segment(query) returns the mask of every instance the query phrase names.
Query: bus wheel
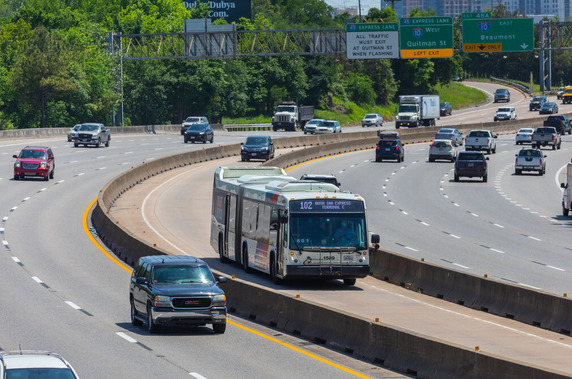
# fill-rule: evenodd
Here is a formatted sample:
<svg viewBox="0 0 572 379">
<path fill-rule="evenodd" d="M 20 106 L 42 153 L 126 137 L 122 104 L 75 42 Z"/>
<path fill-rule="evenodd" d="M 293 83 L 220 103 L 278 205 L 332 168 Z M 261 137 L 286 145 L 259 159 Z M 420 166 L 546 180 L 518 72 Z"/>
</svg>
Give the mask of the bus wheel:
<svg viewBox="0 0 572 379">
<path fill-rule="evenodd" d="M 274 252 L 271 253 L 270 262 L 270 274 L 274 283 L 276 284 L 280 284 L 282 281 L 282 279 L 277 276 L 277 266 Z"/>
<path fill-rule="evenodd" d="M 218 245 L 220 262 L 222 263 L 226 263 L 228 262 L 228 258 L 224 256 L 224 248 L 223 239 L 221 235 L 219 238 Z"/>
<path fill-rule="evenodd" d="M 343 279 L 344 285 L 355 285 L 356 281 L 356 279 L 354 278 L 352 279 Z"/>
<path fill-rule="evenodd" d="M 248 248 L 246 244 L 244 246 L 243 244 L 243 249 L 242 260 L 243 268 L 246 273 L 250 273 L 251 271 L 251 270 L 248 265 Z"/>
</svg>

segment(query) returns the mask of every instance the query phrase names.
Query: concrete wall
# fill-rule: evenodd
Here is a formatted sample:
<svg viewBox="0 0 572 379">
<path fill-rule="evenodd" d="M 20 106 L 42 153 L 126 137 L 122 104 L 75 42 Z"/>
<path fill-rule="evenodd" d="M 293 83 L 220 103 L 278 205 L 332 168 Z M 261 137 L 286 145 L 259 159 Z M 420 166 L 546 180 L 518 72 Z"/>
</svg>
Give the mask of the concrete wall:
<svg viewBox="0 0 572 379">
<path fill-rule="evenodd" d="M 564 376 L 517 362 L 509 361 L 486 353 L 474 351 L 366 319 L 305 300 L 289 296 L 270 289 L 232 278 L 224 286 L 230 311 L 269 325 L 388 367 L 422 377 L 463 377 L 472 378 L 495 377 L 529 377 L 556 378 Z M 418 261 L 387 251 L 380 250 L 371 253 L 371 267 L 375 277 L 421 292 L 455 302 L 463 301 L 464 305 L 509 317 L 556 331 L 566 333 L 571 324 L 572 302 L 568 299 L 537 291 L 466 274 Z M 169 253 L 142 242 L 109 214 L 109 210 L 119 196 L 133 186 L 152 176 L 174 168 L 240 154 L 239 144 L 234 144 L 185 153 L 148 162 L 127 171 L 106 184 L 101 192 L 92 215 L 92 222 L 103 242 L 123 260 L 132 265 L 141 256 Z M 373 147 L 377 139 L 375 131 L 337 135 L 310 136 L 276 139 L 277 147 L 307 147 L 265 163 L 287 167 L 323 156 Z M 404 142 L 429 142 L 437 128 L 404 129 L 400 133 Z M 497 133 L 510 133 L 523 126 L 519 121 L 467 126 L 464 130 L 490 127 Z"/>
</svg>

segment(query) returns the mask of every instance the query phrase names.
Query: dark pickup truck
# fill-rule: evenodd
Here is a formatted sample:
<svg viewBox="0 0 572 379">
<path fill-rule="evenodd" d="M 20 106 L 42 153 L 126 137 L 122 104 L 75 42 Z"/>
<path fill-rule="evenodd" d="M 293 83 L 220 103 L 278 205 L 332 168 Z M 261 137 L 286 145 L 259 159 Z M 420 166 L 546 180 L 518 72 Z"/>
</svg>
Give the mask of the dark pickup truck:
<svg viewBox="0 0 572 379">
<path fill-rule="evenodd" d="M 563 115 L 551 115 L 544 121 L 543 126 L 548 127 L 552 127 L 556 128 L 557 132 L 562 135 L 566 133 L 572 134 L 572 127 L 571 120 L 567 116 Z"/>
<path fill-rule="evenodd" d="M 543 146 L 551 146 L 553 150 L 560 149 L 561 145 L 561 139 L 560 135 L 554 127 L 540 127 L 535 130 L 532 136 L 532 146 L 539 149 Z"/>
</svg>

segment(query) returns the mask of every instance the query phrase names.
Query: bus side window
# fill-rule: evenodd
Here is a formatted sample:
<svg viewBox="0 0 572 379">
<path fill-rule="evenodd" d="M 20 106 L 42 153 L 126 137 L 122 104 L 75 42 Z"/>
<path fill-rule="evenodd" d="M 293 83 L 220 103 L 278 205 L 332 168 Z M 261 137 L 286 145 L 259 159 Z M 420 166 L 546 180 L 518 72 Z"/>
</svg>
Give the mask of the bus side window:
<svg viewBox="0 0 572 379">
<path fill-rule="evenodd" d="M 278 209 L 275 207 L 271 207 L 270 218 L 270 230 L 278 230 Z"/>
</svg>

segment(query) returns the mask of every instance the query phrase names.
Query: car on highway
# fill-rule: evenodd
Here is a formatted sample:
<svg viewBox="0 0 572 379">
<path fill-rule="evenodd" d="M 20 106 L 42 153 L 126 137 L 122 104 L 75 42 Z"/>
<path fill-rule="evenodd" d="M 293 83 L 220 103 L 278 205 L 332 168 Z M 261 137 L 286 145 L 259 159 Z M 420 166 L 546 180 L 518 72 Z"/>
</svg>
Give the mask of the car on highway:
<svg viewBox="0 0 572 379">
<path fill-rule="evenodd" d="M 462 133 L 457 130 L 458 129 L 450 128 L 441 128 L 443 129 L 439 129 L 435 135 L 434 140 L 443 139 L 448 139 L 452 141 L 455 146 L 461 146 L 463 145 L 463 141 L 464 139 Z"/>
<path fill-rule="evenodd" d="M 532 136 L 534 132 L 535 128 L 520 128 L 516 134 L 515 140 L 517 145 L 527 143 L 532 143 Z"/>
<path fill-rule="evenodd" d="M 181 135 L 184 135 L 184 133 L 190 125 L 200 123 L 209 123 L 207 117 L 201 116 L 192 116 L 188 117 L 182 122 L 180 131 Z"/>
<path fill-rule="evenodd" d="M 335 120 L 326 120 L 316 127 L 316 129 L 315 133 L 318 134 L 324 134 L 339 133 L 343 132 L 340 124 L 339 121 Z"/>
<path fill-rule="evenodd" d="M 398 162 L 404 162 L 404 147 L 399 137 L 396 133 L 382 133 L 379 134 L 380 138 L 376 146 L 375 155 L 375 161 L 380 162 L 384 159 L 394 159 Z"/>
<path fill-rule="evenodd" d="M 545 174 L 546 170 L 546 155 L 544 155 L 540 149 L 534 148 L 523 148 L 516 154 L 515 165 L 515 175 L 520 175 L 524 171 L 534 171 L 538 172 L 541 176 Z"/>
<path fill-rule="evenodd" d="M 250 161 L 250 159 L 259 159 L 268 160 L 274 158 L 275 151 L 275 147 L 271 137 L 267 136 L 260 135 L 248 136 L 245 142 L 241 144 L 241 161 Z"/>
<path fill-rule="evenodd" d="M 545 102 L 541 107 L 539 111 L 539 114 L 554 114 L 559 112 L 559 110 L 558 105 L 554 102 Z"/>
<path fill-rule="evenodd" d="M 481 177 L 483 182 L 487 182 L 488 174 L 488 166 L 487 162 L 489 158 L 485 156 L 483 152 L 477 152 L 461 151 L 457 156 L 454 169 L 454 181 L 456 182 L 460 181 L 460 177 L 470 177 L 468 178 Z"/>
<path fill-rule="evenodd" d="M 543 123 L 543 127 L 555 127 L 559 134 L 564 135 L 565 133 L 572 134 L 572 122 L 566 115 L 562 114 L 554 115 L 549 116 Z"/>
<path fill-rule="evenodd" d="M 13 158 L 16 158 L 13 169 L 13 179 L 16 180 L 23 179 L 26 177 L 42 178 L 46 181 L 54 178 L 55 170 L 55 158 L 52 150 L 50 147 L 40 146 L 26 146 L 17 155 L 13 155 Z"/>
<path fill-rule="evenodd" d="M 572 103 L 572 86 L 566 86 L 568 87 L 564 87 L 563 92 L 561 96 L 562 102 L 563 104 Z"/>
<path fill-rule="evenodd" d="M 452 108 L 449 102 L 441 102 L 440 105 L 440 115 L 442 116 L 451 115 L 452 113 Z"/>
<path fill-rule="evenodd" d="M 559 88 L 556 93 L 557 99 L 558 100 L 562 99 L 562 95 L 564 91 L 564 87 L 559 87 Z"/>
<path fill-rule="evenodd" d="M 367 114 L 363 117 L 362 122 L 362 127 L 371 127 L 369 126 L 382 127 L 383 125 L 383 119 L 381 115 L 376 113 L 372 114 Z"/>
<path fill-rule="evenodd" d="M 321 182 L 333 184 L 338 187 L 342 186 L 341 185 L 341 184 L 334 175 L 330 174 L 303 174 L 300 178 L 300 180 L 304 180 Z"/>
<path fill-rule="evenodd" d="M 497 121 L 508 120 L 512 120 L 516 119 L 516 112 L 514 107 L 500 107 L 502 108 L 498 108 L 493 118 L 495 122 Z"/>
<path fill-rule="evenodd" d="M 311 119 L 305 124 L 304 129 L 304 134 L 309 134 L 307 133 L 314 134 L 316 131 L 317 127 L 321 125 L 321 124 L 327 120 L 324 119 Z"/>
<path fill-rule="evenodd" d="M 79 376 L 69 362 L 64 359 L 61 355 L 48 351 L 34 350 L 19 350 L 15 351 L 0 351 L 0 379 L 77 379 Z"/>
<path fill-rule="evenodd" d="M 551 146 L 553 150 L 560 149 L 561 147 L 561 138 L 560 134 L 555 127 L 546 127 L 538 127 L 534 132 L 532 138 L 532 146 L 539 149 L 543 146 Z"/>
<path fill-rule="evenodd" d="M 81 144 L 85 146 L 93 145 L 98 149 L 103 143 L 108 148 L 110 144 L 111 134 L 111 130 L 107 128 L 101 123 L 84 123 L 79 126 L 77 133 L 77 137 L 71 137 L 74 143 L 74 147 L 77 147 Z"/>
<path fill-rule="evenodd" d="M 75 138 L 77 138 L 77 131 L 81 125 L 82 124 L 76 124 L 74 127 L 70 128 L 70 129 L 67 134 L 67 141 L 70 142 Z"/>
<path fill-rule="evenodd" d="M 133 326 L 139 326 L 146 322 L 148 332 L 153 333 L 159 332 L 162 325 L 169 324 L 202 326 L 211 323 L 214 333 L 220 334 L 225 332 L 227 310 L 225 293 L 217 284 L 226 282 L 226 278 L 221 276 L 216 279 L 207 264 L 200 259 L 186 255 L 182 256 L 170 255 L 144 256 L 139 259 L 132 273 L 129 289 L 129 294 L 131 313 L 131 321 Z"/>
<path fill-rule="evenodd" d="M 529 111 L 540 110 L 540 109 L 544 103 L 548 102 L 548 98 L 544 96 L 540 96 L 536 97 L 533 97 L 529 104 Z"/>
<path fill-rule="evenodd" d="M 193 143 L 197 142 L 201 142 L 205 144 L 207 141 L 213 144 L 214 140 L 214 131 L 209 123 L 198 123 L 189 125 L 184 133 L 184 143 L 188 143 L 189 141 Z"/>
<path fill-rule="evenodd" d="M 457 156 L 458 149 L 451 140 L 447 139 L 436 139 L 431 143 L 429 151 L 429 162 L 433 162 L 436 160 L 448 160 L 454 162 Z"/>
<path fill-rule="evenodd" d="M 496 153 L 496 141 L 497 135 L 494 135 L 491 131 L 487 130 L 471 130 L 465 139 L 465 148 L 467 151 L 476 150 L 486 150 L 489 154 Z"/>
<path fill-rule="evenodd" d="M 494 94 L 494 98 L 493 102 L 499 102 L 501 101 L 510 102 L 510 93 L 508 89 L 506 88 L 497 88 Z"/>
</svg>

